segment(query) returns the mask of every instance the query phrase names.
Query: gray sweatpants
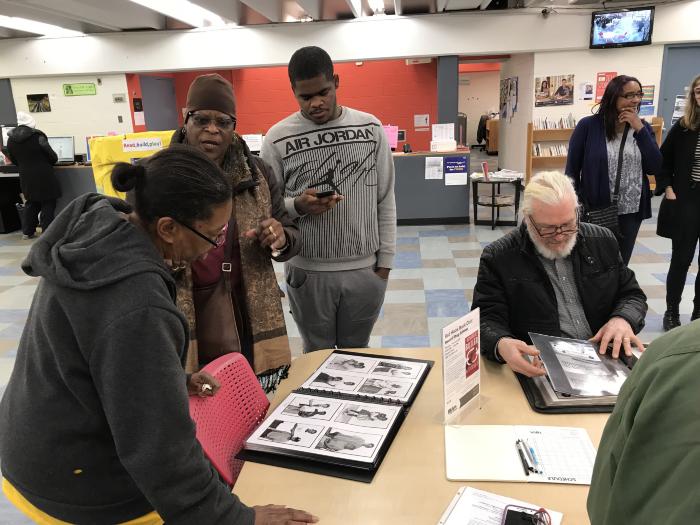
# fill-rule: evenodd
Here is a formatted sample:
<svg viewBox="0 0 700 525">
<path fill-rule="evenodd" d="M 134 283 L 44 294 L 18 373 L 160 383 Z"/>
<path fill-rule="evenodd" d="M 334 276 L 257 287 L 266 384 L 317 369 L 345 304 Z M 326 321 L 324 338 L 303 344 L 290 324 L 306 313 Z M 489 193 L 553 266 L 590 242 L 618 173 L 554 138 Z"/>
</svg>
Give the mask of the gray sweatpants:
<svg viewBox="0 0 700 525">
<path fill-rule="evenodd" d="M 376 275 L 372 267 L 343 271 L 311 271 L 285 264 L 285 276 L 292 315 L 295 320 L 302 338 L 304 353 L 322 349 L 339 348 L 358 348 L 367 347 L 372 329 L 379 315 L 386 291 L 387 281 Z"/>
</svg>

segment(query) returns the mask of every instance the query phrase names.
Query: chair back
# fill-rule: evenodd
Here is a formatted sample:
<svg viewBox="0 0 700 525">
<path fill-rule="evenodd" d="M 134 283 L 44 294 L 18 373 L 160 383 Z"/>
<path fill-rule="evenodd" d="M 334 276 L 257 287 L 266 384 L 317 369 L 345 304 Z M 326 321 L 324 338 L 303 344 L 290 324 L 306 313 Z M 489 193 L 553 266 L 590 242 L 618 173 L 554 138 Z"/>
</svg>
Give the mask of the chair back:
<svg viewBox="0 0 700 525">
<path fill-rule="evenodd" d="M 221 385 L 220 390 L 212 397 L 190 396 L 190 414 L 196 425 L 196 436 L 209 460 L 228 485 L 233 486 L 243 466 L 243 461 L 234 458 L 243 446 L 244 442 L 263 420 L 269 407 L 269 402 L 252 369 L 241 353 L 230 353 L 217 358 L 202 369 L 217 379 Z"/>
</svg>

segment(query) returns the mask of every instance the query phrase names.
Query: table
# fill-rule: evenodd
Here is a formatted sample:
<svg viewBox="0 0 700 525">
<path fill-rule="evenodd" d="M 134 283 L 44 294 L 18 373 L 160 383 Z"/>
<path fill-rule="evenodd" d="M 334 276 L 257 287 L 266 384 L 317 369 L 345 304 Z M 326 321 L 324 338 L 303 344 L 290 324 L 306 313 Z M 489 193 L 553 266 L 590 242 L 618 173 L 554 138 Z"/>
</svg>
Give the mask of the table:
<svg viewBox="0 0 700 525">
<path fill-rule="evenodd" d="M 466 485 L 545 506 L 564 513 L 564 524 L 577 525 L 589 523 L 585 506 L 589 486 L 530 483 L 452 482 L 445 479 L 444 431 L 442 421 L 442 369 L 440 348 L 366 349 L 367 354 L 374 353 L 434 360 L 435 364 L 372 483 L 368 484 L 248 462 L 244 466 L 233 491 L 248 505 L 275 503 L 303 509 L 319 516 L 323 525 L 386 524 L 435 525 L 460 486 Z M 596 449 L 608 414 L 542 415 L 531 411 L 514 375 L 507 367 L 483 361 L 481 409 L 469 415 L 462 423 L 473 424 L 512 424 L 577 426 L 586 428 Z M 318 351 L 293 360 L 288 380 L 282 383 L 272 403 L 272 409 L 294 388 L 299 386 L 320 364 L 328 355 L 330 351 Z M 485 450 L 485 454 L 496 452 Z"/>
<path fill-rule="evenodd" d="M 474 212 L 474 224 L 479 225 L 491 225 L 492 231 L 497 226 L 517 226 L 518 215 L 521 189 L 521 179 L 510 180 L 496 179 L 485 180 L 483 179 L 472 179 L 473 208 Z M 514 195 L 513 202 L 503 204 L 495 202 L 497 193 L 501 191 L 501 184 L 512 184 L 514 187 Z M 478 188 L 479 184 L 486 184 L 491 186 L 491 199 L 490 203 L 479 202 L 478 195 Z M 504 220 L 500 219 L 500 209 L 504 207 L 509 207 L 514 206 L 514 220 Z M 491 208 L 491 220 L 478 219 L 477 206 L 485 206 Z"/>
</svg>

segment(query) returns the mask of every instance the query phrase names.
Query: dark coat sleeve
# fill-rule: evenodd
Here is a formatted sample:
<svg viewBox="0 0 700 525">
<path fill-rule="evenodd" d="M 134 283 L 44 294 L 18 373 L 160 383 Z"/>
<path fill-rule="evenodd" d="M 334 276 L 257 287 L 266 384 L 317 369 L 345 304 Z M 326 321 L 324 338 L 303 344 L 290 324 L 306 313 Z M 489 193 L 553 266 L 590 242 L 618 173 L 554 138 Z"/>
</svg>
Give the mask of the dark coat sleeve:
<svg viewBox="0 0 700 525">
<path fill-rule="evenodd" d="M 270 192 L 272 208 L 272 217 L 279 221 L 282 225 L 284 229 L 288 244 L 288 248 L 278 257 L 273 259 L 279 262 L 287 261 L 299 253 L 302 241 L 299 228 L 287 212 L 281 190 L 280 183 L 270 165 L 260 157 L 253 155 L 252 157 L 258 168 L 266 179 Z"/>
<path fill-rule="evenodd" d="M 677 121 L 672 127 L 662 145 L 660 150 L 662 157 L 662 166 L 660 172 L 656 177 L 656 193 L 659 194 L 663 193 L 666 187 L 674 185 L 675 165 L 675 151 L 680 125 Z"/>
<path fill-rule="evenodd" d="M 187 525 L 195 523 L 224 523 L 253 525 L 254 511 L 240 502 L 220 479 L 207 460 L 195 435 L 195 427 L 190 415 L 185 376 L 177 350 L 185 347 L 186 341 L 182 320 L 170 312 L 154 307 L 145 307 L 118 319 L 104 331 L 104 336 L 97 341 L 89 359 L 90 372 L 114 441 L 119 460 L 129 473 L 138 487 L 166 523 L 173 525 Z"/>
<path fill-rule="evenodd" d="M 53 165 L 58 161 L 58 156 L 51 147 L 46 136 L 42 132 L 38 137 L 39 146 L 49 162 Z"/>
<path fill-rule="evenodd" d="M 662 164 L 662 156 L 657 143 L 651 126 L 647 123 L 643 122 L 644 126 L 640 131 L 633 134 L 642 157 L 642 166 L 644 174 L 649 175 L 656 175 L 661 172 Z"/>
<path fill-rule="evenodd" d="M 589 120 L 582 120 L 577 125 L 572 133 L 569 141 L 567 159 L 565 172 L 572 180 L 576 191 L 581 201 L 581 175 L 588 132 Z"/>
<path fill-rule="evenodd" d="M 504 337 L 513 337 L 509 327 L 509 310 L 506 291 L 501 278 L 496 267 L 494 254 L 489 252 L 487 247 L 483 252 L 480 260 L 477 281 L 474 287 L 472 309 L 480 308 L 481 351 L 484 356 L 491 360 L 501 362 L 497 359 L 495 350 L 499 340 Z"/>
<path fill-rule="evenodd" d="M 647 298 L 637 281 L 634 272 L 626 265 L 622 261 L 618 251 L 618 292 L 617 299 L 610 317 L 620 317 L 624 319 L 629 323 L 635 334 L 639 333 L 645 327 L 645 319 L 648 307 L 647 304 Z"/>
</svg>

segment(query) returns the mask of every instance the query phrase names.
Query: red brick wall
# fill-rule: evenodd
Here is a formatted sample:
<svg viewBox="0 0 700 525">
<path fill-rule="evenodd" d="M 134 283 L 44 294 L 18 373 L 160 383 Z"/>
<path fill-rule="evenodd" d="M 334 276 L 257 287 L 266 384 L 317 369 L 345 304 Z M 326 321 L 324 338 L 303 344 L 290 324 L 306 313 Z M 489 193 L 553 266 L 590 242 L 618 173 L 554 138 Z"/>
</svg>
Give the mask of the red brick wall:
<svg viewBox="0 0 700 525">
<path fill-rule="evenodd" d="M 437 83 L 436 62 L 407 66 L 403 60 L 387 60 L 383 61 L 364 61 L 361 66 L 351 63 L 336 64 L 335 69 L 340 78 L 338 100 L 340 104 L 374 114 L 385 124 L 397 125 L 401 129 L 406 131 L 407 141 L 414 151 L 429 150 L 430 131 L 416 132 L 413 127 L 413 114 L 430 114 L 430 124 L 436 123 L 437 109 Z M 291 113 L 298 110 L 288 79 L 286 66 L 279 67 L 251 68 L 215 71 L 233 83 L 237 104 L 238 132 L 243 133 L 264 133 L 274 124 Z M 187 91 L 192 80 L 198 75 L 214 71 L 195 71 L 174 73 L 178 114 L 181 119 L 181 110 L 185 105 Z M 129 83 L 130 96 L 133 89 Z M 132 75 L 127 75 L 127 83 Z"/>
</svg>

